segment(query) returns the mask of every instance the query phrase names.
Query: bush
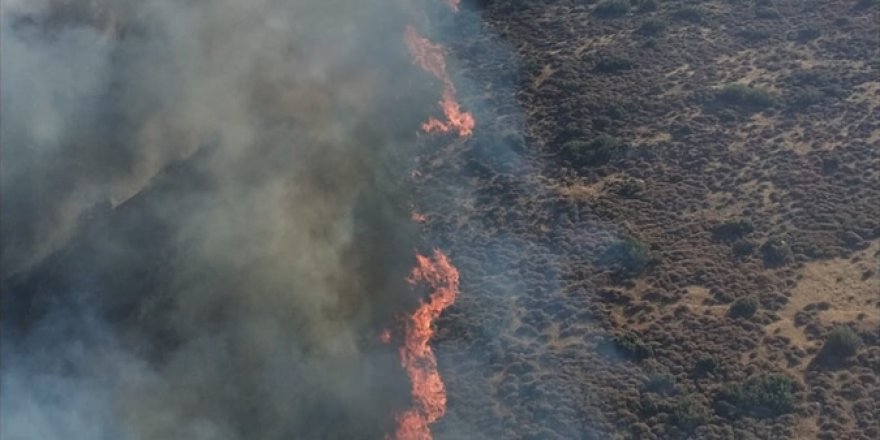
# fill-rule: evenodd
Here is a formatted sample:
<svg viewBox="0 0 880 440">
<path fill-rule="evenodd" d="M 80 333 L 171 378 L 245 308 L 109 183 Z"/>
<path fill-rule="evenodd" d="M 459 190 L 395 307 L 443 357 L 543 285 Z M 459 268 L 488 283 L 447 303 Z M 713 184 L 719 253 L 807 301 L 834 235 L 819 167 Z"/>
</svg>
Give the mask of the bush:
<svg viewBox="0 0 880 440">
<path fill-rule="evenodd" d="M 755 15 L 757 19 L 764 19 L 777 20 L 782 18 L 780 14 L 775 10 L 771 8 L 767 7 L 760 7 L 756 9 Z"/>
<path fill-rule="evenodd" d="M 616 267 L 620 273 L 627 275 L 637 275 L 642 273 L 650 266 L 656 263 L 656 258 L 651 253 L 647 244 L 633 237 L 628 237 L 624 239 L 614 243 L 600 255 L 600 263 Z"/>
<path fill-rule="evenodd" d="M 745 240 L 738 240 L 733 243 L 732 248 L 733 255 L 739 258 L 743 258 L 753 253 L 756 246 L 755 244 L 749 241 Z"/>
<path fill-rule="evenodd" d="M 675 379 L 670 373 L 653 373 L 647 377 L 644 383 L 644 390 L 650 392 L 661 394 L 665 394 L 670 393 L 675 390 Z"/>
<path fill-rule="evenodd" d="M 826 96 L 824 92 L 812 87 L 808 87 L 799 89 L 788 99 L 793 110 L 803 110 L 809 107 L 822 102 Z"/>
<path fill-rule="evenodd" d="M 625 198 L 631 198 L 636 196 L 642 189 L 642 184 L 638 180 L 630 178 L 626 178 L 621 184 L 617 192 L 621 196 Z"/>
<path fill-rule="evenodd" d="M 724 387 L 719 394 L 719 400 L 729 403 L 736 409 L 736 413 L 730 415 L 741 413 L 752 415 L 758 417 L 773 417 L 790 412 L 794 409 L 794 381 L 789 377 L 782 374 L 764 374 L 759 376 L 751 378 L 745 382 Z"/>
<path fill-rule="evenodd" d="M 638 361 L 654 356 L 653 350 L 651 346 L 643 341 L 636 333 L 630 332 L 616 335 L 611 339 L 610 343 L 617 353 L 626 359 Z"/>
<path fill-rule="evenodd" d="M 597 5 L 594 10 L 593 13 L 599 17 L 604 18 L 612 18 L 621 16 L 629 12 L 631 5 L 629 1 L 625 0 L 604 0 Z"/>
<path fill-rule="evenodd" d="M 647 36 L 658 36 L 665 31 L 667 26 L 665 21 L 660 20 L 656 19 L 648 19 L 642 23 L 636 32 L 639 34 Z"/>
<path fill-rule="evenodd" d="M 581 166 L 595 166 L 604 164 L 610 161 L 623 147 L 623 143 L 617 139 L 606 135 L 601 135 L 590 142 L 578 141 L 577 140 L 566 142 L 562 148 L 564 154 L 574 161 L 575 164 Z"/>
<path fill-rule="evenodd" d="M 804 43 L 811 41 L 817 38 L 821 35 L 821 30 L 817 27 L 810 26 L 810 27 L 803 28 L 798 30 L 795 35 L 795 39 L 797 42 Z"/>
<path fill-rule="evenodd" d="M 749 42 L 757 42 L 761 41 L 766 40 L 770 37 L 770 33 L 768 31 L 759 29 L 752 27 L 748 27 L 736 32 L 737 36 Z"/>
<path fill-rule="evenodd" d="M 599 59 L 596 64 L 595 69 L 596 71 L 604 73 L 613 73 L 621 71 L 633 69 L 635 67 L 635 63 L 628 58 L 616 56 L 612 56 Z"/>
<path fill-rule="evenodd" d="M 697 23 L 701 22 L 705 14 L 703 10 L 697 7 L 683 7 L 673 12 L 673 17 L 680 20 L 687 21 L 693 23 Z"/>
<path fill-rule="evenodd" d="M 712 234 L 716 239 L 726 241 L 732 241 L 740 238 L 752 232 L 754 228 L 751 222 L 743 219 L 739 220 L 734 220 L 730 219 L 712 228 Z"/>
<path fill-rule="evenodd" d="M 763 89 L 755 88 L 740 84 L 733 84 L 724 87 L 717 92 L 717 99 L 723 103 L 745 107 L 758 108 L 766 108 L 774 105 L 776 99 L 771 93 Z"/>
<path fill-rule="evenodd" d="M 707 354 L 703 354 L 698 357 L 695 363 L 695 372 L 699 375 L 703 375 L 707 373 L 711 373 L 716 371 L 718 367 L 718 362 L 716 358 L 712 356 Z"/>
<path fill-rule="evenodd" d="M 819 358 L 823 360 L 834 360 L 847 358 L 855 355 L 862 343 L 861 338 L 850 327 L 840 326 L 833 329 L 829 332 L 822 348 L 819 353 Z"/>
<path fill-rule="evenodd" d="M 768 239 L 760 248 L 764 262 L 769 266 L 778 266 L 786 264 L 793 258 L 793 253 L 788 243 L 785 239 L 776 237 Z"/>
<path fill-rule="evenodd" d="M 677 402 L 672 412 L 672 420 L 675 425 L 688 432 L 692 431 L 697 427 L 706 423 L 709 419 L 709 412 L 707 407 L 694 396 L 690 395 L 684 397 Z"/>
<path fill-rule="evenodd" d="M 759 307 L 759 303 L 756 297 L 751 296 L 738 299 L 730 306 L 728 313 L 732 318 L 750 318 L 755 315 Z"/>
</svg>

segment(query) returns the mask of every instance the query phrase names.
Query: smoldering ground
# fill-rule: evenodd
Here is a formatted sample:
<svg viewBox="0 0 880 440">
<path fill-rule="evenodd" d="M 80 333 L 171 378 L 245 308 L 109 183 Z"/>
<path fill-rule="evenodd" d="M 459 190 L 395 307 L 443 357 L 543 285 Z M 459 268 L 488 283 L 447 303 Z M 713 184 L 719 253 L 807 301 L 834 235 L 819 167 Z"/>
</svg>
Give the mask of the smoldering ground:
<svg viewBox="0 0 880 440">
<path fill-rule="evenodd" d="M 394 349 L 375 342 L 379 330 L 416 301 L 402 282 L 411 265 L 416 232 L 410 224 L 405 183 L 414 155 L 415 130 L 436 101 L 439 90 L 409 60 L 401 37 L 408 13 L 400 2 L 335 0 L 183 1 L 162 0 L 150 2 L 82 1 L 4 2 L 2 18 L 2 261 L 3 293 L 2 396 L 0 433 L 4 439 L 101 438 L 169 439 L 378 438 L 391 430 L 393 409 L 407 403 L 408 389 Z"/>
</svg>

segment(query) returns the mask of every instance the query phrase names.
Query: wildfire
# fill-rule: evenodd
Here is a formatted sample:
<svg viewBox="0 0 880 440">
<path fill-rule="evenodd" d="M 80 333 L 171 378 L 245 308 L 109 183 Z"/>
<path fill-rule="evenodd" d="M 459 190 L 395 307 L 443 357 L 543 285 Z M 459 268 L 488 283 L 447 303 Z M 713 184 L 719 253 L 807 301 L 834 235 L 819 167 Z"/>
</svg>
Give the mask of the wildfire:
<svg viewBox="0 0 880 440">
<path fill-rule="evenodd" d="M 422 281 L 430 287 L 431 293 L 427 301 L 422 301 L 414 313 L 408 317 L 405 323 L 404 345 L 400 349 L 401 364 L 411 379 L 414 407 L 398 416 L 398 426 L 395 436 L 395 440 L 431 440 L 429 426 L 444 415 L 446 408 L 446 394 L 444 385 L 437 369 L 437 361 L 429 342 L 434 333 L 433 323 L 446 308 L 453 304 L 458 294 L 459 284 L 459 273 L 442 251 L 435 250 L 431 258 L 416 254 L 417 263 L 407 280 L 412 286 Z"/>
<path fill-rule="evenodd" d="M 457 13 L 459 10 L 459 5 L 461 0 L 447 0 L 447 2 L 450 7 L 452 11 Z"/>
<path fill-rule="evenodd" d="M 460 137 L 467 137 L 472 134 L 475 122 L 472 114 L 461 110 L 456 98 L 456 91 L 453 83 L 447 72 L 445 60 L 445 49 L 442 45 L 434 43 L 422 36 L 411 26 L 407 26 L 405 32 L 405 41 L 414 63 L 440 80 L 444 87 L 441 99 L 439 103 L 445 116 L 445 121 L 432 117 L 420 126 L 424 132 L 437 132 L 446 133 L 456 131 Z M 450 5 L 457 11 L 458 1 L 450 0 Z"/>
<path fill-rule="evenodd" d="M 426 215 L 415 211 L 414 210 L 411 214 L 411 220 L 416 223 L 423 223 L 427 222 L 428 219 Z"/>
<path fill-rule="evenodd" d="M 379 336 L 379 340 L 383 343 L 386 344 L 390 343 L 391 339 L 391 331 L 388 329 L 384 329 L 380 332 Z"/>
</svg>

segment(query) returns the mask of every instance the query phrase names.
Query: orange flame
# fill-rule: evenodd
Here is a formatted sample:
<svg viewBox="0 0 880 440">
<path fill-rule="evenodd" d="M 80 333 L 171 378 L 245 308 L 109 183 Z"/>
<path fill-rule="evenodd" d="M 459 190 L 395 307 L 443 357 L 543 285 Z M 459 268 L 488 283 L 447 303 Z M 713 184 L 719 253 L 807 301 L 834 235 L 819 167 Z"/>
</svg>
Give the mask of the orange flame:
<svg viewBox="0 0 880 440">
<path fill-rule="evenodd" d="M 384 329 L 380 332 L 379 336 L 379 340 L 383 343 L 386 344 L 390 343 L 391 339 L 391 331 L 388 329 Z"/>
<path fill-rule="evenodd" d="M 423 223 L 427 222 L 428 219 L 426 215 L 415 211 L 414 210 L 411 214 L 411 220 L 416 223 Z"/>
<path fill-rule="evenodd" d="M 445 414 L 447 398 L 444 385 L 437 369 L 437 361 L 429 342 L 434 333 L 432 326 L 434 322 L 444 310 L 453 304 L 458 294 L 459 286 L 459 274 L 446 255 L 435 249 L 432 258 L 416 254 L 417 263 L 407 280 L 411 284 L 425 282 L 432 290 L 427 302 L 421 301 L 419 307 L 405 322 L 404 344 L 400 349 L 401 364 L 412 381 L 412 397 L 415 405 L 397 417 L 398 426 L 394 439 L 399 440 L 428 440 L 432 438 L 429 426 Z"/>
<path fill-rule="evenodd" d="M 405 32 L 405 41 L 414 63 L 440 80 L 443 84 L 444 88 L 440 104 L 445 116 L 445 122 L 433 117 L 421 125 L 422 130 L 426 132 L 437 132 L 446 133 L 454 131 L 458 132 L 459 137 L 467 137 L 472 134 L 475 123 L 472 113 L 462 111 L 456 97 L 456 90 L 447 72 L 444 53 L 445 49 L 442 45 L 436 44 L 418 34 L 414 27 L 407 25 Z M 451 0 L 450 3 L 456 11 L 458 2 Z"/>
</svg>

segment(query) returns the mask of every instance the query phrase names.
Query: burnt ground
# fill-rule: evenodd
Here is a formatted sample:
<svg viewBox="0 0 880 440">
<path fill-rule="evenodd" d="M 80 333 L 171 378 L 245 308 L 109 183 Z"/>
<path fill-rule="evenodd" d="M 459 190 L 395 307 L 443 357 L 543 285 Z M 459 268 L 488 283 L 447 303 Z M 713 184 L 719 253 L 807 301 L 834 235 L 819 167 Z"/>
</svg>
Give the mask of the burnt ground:
<svg viewBox="0 0 880 440">
<path fill-rule="evenodd" d="M 880 209 L 878 4 L 871 1 L 720 0 L 710 1 L 485 1 L 464 5 L 481 10 L 483 23 L 512 49 L 508 56 L 489 38 L 450 38 L 445 42 L 458 60 L 457 72 L 475 82 L 462 101 L 477 114 L 477 133 L 467 142 L 437 143 L 420 165 L 418 208 L 429 215 L 426 235 L 449 252 L 463 275 L 461 300 L 441 318 L 434 343 L 449 394 L 449 412 L 434 428 L 438 438 L 570 439 L 575 438 L 878 438 L 880 434 L 880 269 Z M 853 354 L 820 353 L 831 328 L 846 327 L 862 341 Z"/>
</svg>

